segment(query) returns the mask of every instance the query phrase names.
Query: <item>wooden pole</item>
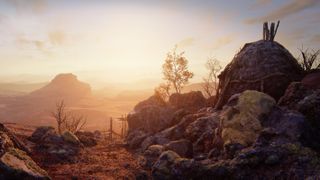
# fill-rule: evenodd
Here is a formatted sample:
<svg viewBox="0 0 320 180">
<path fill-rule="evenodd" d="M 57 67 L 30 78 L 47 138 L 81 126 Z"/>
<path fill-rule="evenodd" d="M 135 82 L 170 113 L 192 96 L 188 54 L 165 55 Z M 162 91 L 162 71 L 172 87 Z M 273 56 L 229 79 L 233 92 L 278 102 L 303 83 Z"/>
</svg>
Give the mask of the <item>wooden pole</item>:
<svg viewBox="0 0 320 180">
<path fill-rule="evenodd" d="M 113 136 L 112 138 L 113 130 L 113 120 L 111 116 L 110 121 L 110 139 L 112 142 Z"/>
<path fill-rule="evenodd" d="M 277 32 L 280 22 L 279 20 L 277 23 L 277 27 L 276 25 L 274 36 L 273 39 L 275 38 Z"/>
<path fill-rule="evenodd" d="M 268 22 L 266 22 L 266 28 L 267 26 L 266 31 L 266 40 L 269 40 L 270 39 L 269 35 L 270 35 Z"/>
<path fill-rule="evenodd" d="M 273 41 L 275 34 L 275 23 L 273 22 L 271 23 L 270 32 L 270 41 Z"/>
<path fill-rule="evenodd" d="M 267 37 L 266 32 L 267 34 L 267 29 L 268 27 L 267 22 L 264 22 L 263 27 L 263 40 L 267 40 L 266 37 Z"/>
</svg>

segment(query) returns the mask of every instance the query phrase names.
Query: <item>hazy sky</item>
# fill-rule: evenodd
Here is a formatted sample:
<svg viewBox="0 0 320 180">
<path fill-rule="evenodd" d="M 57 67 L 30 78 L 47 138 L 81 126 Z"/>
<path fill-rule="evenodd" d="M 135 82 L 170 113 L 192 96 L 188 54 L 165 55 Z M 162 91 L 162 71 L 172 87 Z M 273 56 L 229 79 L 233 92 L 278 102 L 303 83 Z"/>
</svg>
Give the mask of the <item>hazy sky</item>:
<svg viewBox="0 0 320 180">
<path fill-rule="evenodd" d="M 0 0 L 0 73 L 1 81 L 17 81 L 22 80 L 47 81 L 57 73 L 71 72 L 77 74 L 80 79 L 93 82 L 125 83 L 132 82 L 152 82 L 161 80 L 161 66 L 167 53 L 177 44 L 178 50 L 185 51 L 189 64 L 190 69 L 195 75 L 193 82 L 199 81 L 207 73 L 204 65 L 208 57 L 213 56 L 221 60 L 223 65 L 229 62 L 235 54 L 244 43 L 258 40 L 262 38 L 262 22 L 268 20 L 281 20 L 276 40 L 283 44 L 296 56 L 298 55 L 297 48 L 302 46 L 316 49 L 320 47 L 320 0 L 314 0 L 245 0 L 215 0 L 207 1 L 196 0 L 192 1 L 182 0 L 141 1 L 133 0 L 124 1 L 96 0 Z"/>
</svg>

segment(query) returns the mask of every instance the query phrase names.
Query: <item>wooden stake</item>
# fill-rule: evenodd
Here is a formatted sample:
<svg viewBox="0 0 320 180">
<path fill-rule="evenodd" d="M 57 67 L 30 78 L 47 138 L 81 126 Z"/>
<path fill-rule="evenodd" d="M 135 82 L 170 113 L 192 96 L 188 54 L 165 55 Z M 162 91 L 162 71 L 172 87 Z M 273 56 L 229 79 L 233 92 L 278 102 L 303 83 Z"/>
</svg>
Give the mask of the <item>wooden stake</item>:
<svg viewBox="0 0 320 180">
<path fill-rule="evenodd" d="M 274 37 L 272 38 L 275 38 L 277 32 L 280 22 L 279 20 L 277 23 L 277 25 L 275 29 Z"/>
<path fill-rule="evenodd" d="M 274 35 L 275 31 L 275 24 L 276 23 L 272 22 L 270 28 L 270 41 L 273 41 L 275 34 Z"/>
<path fill-rule="evenodd" d="M 113 136 L 112 138 L 113 130 L 113 120 L 111 116 L 110 121 L 110 139 L 112 142 Z"/>
</svg>

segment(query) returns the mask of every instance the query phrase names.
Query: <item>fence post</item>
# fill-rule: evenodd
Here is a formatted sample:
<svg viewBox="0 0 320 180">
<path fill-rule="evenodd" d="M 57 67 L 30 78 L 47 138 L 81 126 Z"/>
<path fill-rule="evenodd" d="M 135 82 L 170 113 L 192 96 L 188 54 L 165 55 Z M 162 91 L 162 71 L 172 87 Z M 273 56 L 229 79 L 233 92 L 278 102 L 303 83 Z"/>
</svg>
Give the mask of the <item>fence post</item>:
<svg viewBox="0 0 320 180">
<path fill-rule="evenodd" d="M 110 121 L 110 126 L 109 124 L 110 128 L 110 141 L 112 141 L 113 137 L 112 138 L 113 130 L 113 120 L 111 116 Z"/>
</svg>

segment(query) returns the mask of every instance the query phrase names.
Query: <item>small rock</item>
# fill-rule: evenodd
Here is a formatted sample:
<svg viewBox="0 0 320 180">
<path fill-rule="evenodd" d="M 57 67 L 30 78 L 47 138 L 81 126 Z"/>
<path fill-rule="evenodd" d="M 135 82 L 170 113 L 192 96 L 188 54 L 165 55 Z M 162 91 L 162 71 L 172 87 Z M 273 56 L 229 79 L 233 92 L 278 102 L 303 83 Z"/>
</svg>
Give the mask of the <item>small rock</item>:
<svg viewBox="0 0 320 180">
<path fill-rule="evenodd" d="M 65 131 L 62 135 L 62 137 L 64 141 L 69 142 L 75 144 L 80 144 L 80 142 L 77 136 L 73 134 L 73 133 L 69 131 Z"/>
<path fill-rule="evenodd" d="M 265 161 L 265 164 L 270 165 L 274 165 L 278 163 L 279 163 L 280 159 L 279 156 L 275 155 L 271 155 L 267 157 Z"/>
</svg>

